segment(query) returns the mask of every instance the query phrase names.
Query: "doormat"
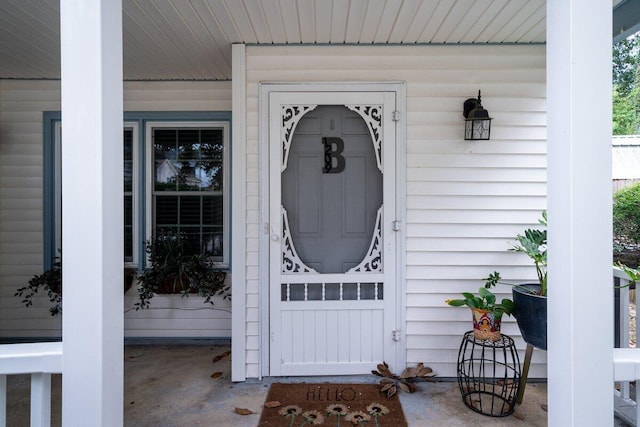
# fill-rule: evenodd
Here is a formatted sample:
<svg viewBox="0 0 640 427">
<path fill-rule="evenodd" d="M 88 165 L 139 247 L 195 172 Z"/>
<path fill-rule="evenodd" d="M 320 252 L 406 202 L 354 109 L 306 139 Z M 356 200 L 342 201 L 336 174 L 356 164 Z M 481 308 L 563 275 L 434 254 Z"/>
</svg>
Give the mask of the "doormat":
<svg viewBox="0 0 640 427">
<path fill-rule="evenodd" d="M 301 383 L 291 384 L 275 383 L 270 386 L 258 427 L 321 426 L 340 426 L 345 427 L 355 425 L 359 426 L 378 427 L 388 426 L 397 427 L 408 426 L 397 395 L 389 399 L 381 392 L 379 384 L 367 384 Z"/>
</svg>

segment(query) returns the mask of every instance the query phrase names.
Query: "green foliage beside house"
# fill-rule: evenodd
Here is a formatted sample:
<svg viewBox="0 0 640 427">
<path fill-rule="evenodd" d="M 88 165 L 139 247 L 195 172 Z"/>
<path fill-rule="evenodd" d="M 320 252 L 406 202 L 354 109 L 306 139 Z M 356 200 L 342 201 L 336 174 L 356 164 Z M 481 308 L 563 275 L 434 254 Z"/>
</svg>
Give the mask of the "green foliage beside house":
<svg viewBox="0 0 640 427">
<path fill-rule="evenodd" d="M 614 196 L 613 207 L 614 250 L 617 252 L 623 252 L 631 248 L 640 245 L 640 184 L 636 184 L 618 191 Z"/>
</svg>

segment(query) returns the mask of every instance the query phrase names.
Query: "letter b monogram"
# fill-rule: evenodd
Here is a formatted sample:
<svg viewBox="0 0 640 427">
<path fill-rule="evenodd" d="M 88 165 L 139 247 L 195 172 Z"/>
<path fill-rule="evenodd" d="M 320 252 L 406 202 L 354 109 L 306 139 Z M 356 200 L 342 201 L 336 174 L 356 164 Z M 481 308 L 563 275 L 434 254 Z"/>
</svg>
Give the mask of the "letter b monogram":
<svg viewBox="0 0 640 427">
<path fill-rule="evenodd" d="M 324 151 L 324 162 L 323 173 L 339 173 L 343 171 L 345 167 L 345 159 L 342 155 L 344 148 L 344 142 L 341 138 L 335 137 L 323 137 Z"/>
</svg>

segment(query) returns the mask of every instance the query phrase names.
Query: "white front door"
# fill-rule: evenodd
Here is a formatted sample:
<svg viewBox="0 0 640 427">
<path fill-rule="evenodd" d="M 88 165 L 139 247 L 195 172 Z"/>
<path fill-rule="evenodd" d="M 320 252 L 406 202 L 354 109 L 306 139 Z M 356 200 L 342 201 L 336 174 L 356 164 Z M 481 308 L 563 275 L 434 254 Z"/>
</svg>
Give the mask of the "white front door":
<svg viewBox="0 0 640 427">
<path fill-rule="evenodd" d="M 271 92 L 269 100 L 270 192 L 269 196 L 270 226 L 270 375 L 336 375 L 368 373 L 384 360 L 395 368 L 397 349 L 396 258 L 397 234 L 394 230 L 396 208 L 395 199 L 396 131 L 393 119 L 396 106 L 396 92 Z"/>
</svg>

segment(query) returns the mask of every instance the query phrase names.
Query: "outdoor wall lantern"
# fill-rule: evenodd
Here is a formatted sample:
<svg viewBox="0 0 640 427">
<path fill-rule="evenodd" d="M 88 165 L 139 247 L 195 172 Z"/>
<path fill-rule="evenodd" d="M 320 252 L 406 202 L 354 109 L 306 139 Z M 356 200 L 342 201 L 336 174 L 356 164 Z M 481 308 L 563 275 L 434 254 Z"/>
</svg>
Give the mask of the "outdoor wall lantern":
<svg viewBox="0 0 640 427">
<path fill-rule="evenodd" d="M 488 111 L 483 108 L 481 104 L 481 95 L 479 90 L 477 99 L 475 98 L 470 98 L 465 101 L 463 113 L 465 120 L 465 140 L 490 140 L 490 130 L 492 118 L 489 117 Z"/>
</svg>

